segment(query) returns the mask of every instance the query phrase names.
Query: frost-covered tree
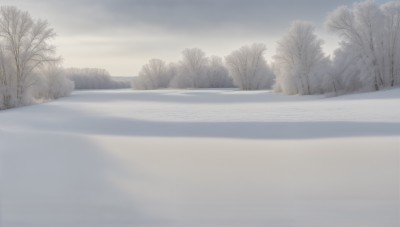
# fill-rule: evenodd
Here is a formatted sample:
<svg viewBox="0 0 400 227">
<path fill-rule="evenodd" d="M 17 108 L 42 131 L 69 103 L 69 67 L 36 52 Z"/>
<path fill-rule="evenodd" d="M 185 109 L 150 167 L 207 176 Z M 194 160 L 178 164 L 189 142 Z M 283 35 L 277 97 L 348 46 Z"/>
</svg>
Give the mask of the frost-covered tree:
<svg viewBox="0 0 400 227">
<path fill-rule="evenodd" d="M 209 60 L 208 62 L 207 69 L 207 83 L 209 88 L 230 88 L 234 87 L 233 80 L 229 75 L 229 73 L 228 69 L 224 66 L 222 58 L 216 56 L 212 56 Z"/>
<path fill-rule="evenodd" d="M 208 59 L 205 54 L 201 49 L 195 48 L 190 49 L 185 49 L 182 53 L 183 58 L 179 63 L 179 65 L 177 73 L 171 82 L 171 86 L 177 88 L 204 88 L 208 87 L 207 84 L 207 73 L 206 69 L 208 64 Z"/>
<path fill-rule="evenodd" d="M 364 64 L 358 56 L 354 54 L 355 52 L 350 44 L 348 47 L 346 43 L 342 43 L 340 48 L 335 51 L 334 55 L 334 59 L 332 63 L 332 68 L 330 72 L 330 75 L 335 86 L 335 92 L 339 94 L 344 93 L 350 93 L 356 91 L 361 91 L 366 87 L 370 87 L 370 82 L 364 79 L 362 75 L 367 72 L 363 65 Z"/>
<path fill-rule="evenodd" d="M 50 71 L 42 69 L 50 69 L 49 65 L 54 65 L 60 60 L 55 55 L 55 47 L 50 44 L 55 35 L 53 29 L 49 27 L 46 21 L 32 18 L 28 12 L 21 11 L 15 7 L 5 6 L 0 8 L 0 109 L 5 109 L 42 100 L 55 99 L 69 94 L 73 88 L 73 83 L 65 78 L 62 74 L 61 68 L 57 73 L 50 73 Z"/>
<path fill-rule="evenodd" d="M 214 56 L 209 58 L 201 49 L 195 48 L 193 49 L 185 49 L 182 53 L 183 57 L 181 61 L 177 63 L 170 63 L 168 66 L 164 61 L 157 59 L 150 60 L 149 63 L 143 66 L 138 76 L 133 79 L 132 84 L 132 88 L 140 90 L 147 90 L 165 88 L 193 89 L 198 88 L 222 88 L 233 87 L 233 82 L 226 67 L 225 67 L 221 58 Z"/>
<path fill-rule="evenodd" d="M 228 68 L 233 79 L 235 84 L 236 85 L 243 90 L 248 90 L 269 89 L 272 85 L 274 80 L 274 76 L 267 64 L 264 55 L 266 48 L 264 44 L 254 44 L 250 46 L 244 46 L 237 50 L 233 52 L 225 58 Z"/>
<path fill-rule="evenodd" d="M 74 89 L 74 83 L 70 80 L 69 80 L 65 74 L 65 73 L 64 69 L 55 64 L 50 64 L 43 67 L 43 68 L 40 72 L 43 76 L 45 79 L 45 89 L 46 87 L 45 93 L 46 91 L 45 96 L 49 99 L 56 99 L 69 95 Z"/>
<path fill-rule="evenodd" d="M 400 1 L 393 1 L 385 4 L 380 7 L 384 15 L 384 33 L 383 37 L 386 41 L 384 43 L 384 48 L 386 51 L 386 66 L 387 70 L 385 72 L 386 77 L 385 78 L 386 83 L 384 84 L 387 86 L 400 86 Z"/>
<path fill-rule="evenodd" d="M 5 48 L 3 50 L 10 58 L 13 72 L 12 73 L 15 79 L 15 92 L 17 104 L 22 104 L 28 93 L 30 88 L 34 85 L 34 71 L 40 66 L 47 62 L 58 60 L 54 57 L 55 51 L 55 47 L 50 44 L 50 40 L 54 38 L 55 34 L 46 21 L 33 19 L 28 12 L 24 12 L 12 6 L 4 6 L 0 8 L 0 41 Z"/>
<path fill-rule="evenodd" d="M 13 71 L 11 67 L 11 60 L 10 56 L 8 56 L 6 51 L 3 48 L 3 46 L 0 46 L 0 109 L 5 109 L 10 108 L 16 105 L 16 81 L 14 76 L 13 78 Z"/>
<path fill-rule="evenodd" d="M 372 0 L 367 1 L 356 3 L 351 7 L 347 6 L 341 6 L 329 15 L 327 21 L 327 26 L 330 30 L 339 34 L 342 39 L 341 50 L 338 51 L 339 54 L 335 57 L 334 62 L 335 71 L 339 72 L 343 71 L 347 71 L 352 78 L 344 78 L 339 74 L 334 75 L 337 77 L 342 77 L 343 90 L 347 91 L 362 90 L 379 90 L 387 87 L 400 86 L 400 2 L 391 1 L 381 6 Z M 349 83 L 349 81 L 360 81 L 359 85 Z M 349 64 L 353 70 L 349 72 Z M 348 60 L 343 62 L 343 58 Z"/>
<path fill-rule="evenodd" d="M 275 90 L 286 94 L 293 95 L 297 94 L 304 95 L 314 94 L 323 92 L 323 84 L 326 79 L 328 73 L 327 68 L 329 61 L 324 55 L 321 46 L 323 41 L 317 38 L 314 26 L 306 22 L 294 22 L 288 32 L 278 43 L 277 52 L 274 57 L 275 63 L 276 79 Z"/>
<path fill-rule="evenodd" d="M 132 84 L 134 89 L 141 90 L 153 90 L 163 88 L 168 88 L 174 72 L 166 64 L 165 62 L 159 59 L 151 59 L 148 64 L 144 65 L 139 73 L 138 77 L 135 77 Z"/>
</svg>

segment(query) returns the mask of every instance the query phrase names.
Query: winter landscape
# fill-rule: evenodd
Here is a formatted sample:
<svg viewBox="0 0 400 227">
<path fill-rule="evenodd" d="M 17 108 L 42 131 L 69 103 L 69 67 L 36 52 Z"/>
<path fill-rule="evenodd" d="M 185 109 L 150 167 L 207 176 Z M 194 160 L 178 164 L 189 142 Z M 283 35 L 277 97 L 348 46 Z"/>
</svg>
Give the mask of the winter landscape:
<svg viewBox="0 0 400 227">
<path fill-rule="evenodd" d="M 9 1 L 1 2 L 0 17 L 0 227 L 54 227 L 185 226 L 368 227 L 400 227 L 400 1 L 340 1 L 322 4 L 315 1 L 231 1 L 123 1 L 99 1 L 95 7 L 87 0 L 81 3 L 74 19 L 64 20 L 63 10 L 78 9 L 59 2 Z M 299 5 L 287 18 L 267 27 L 280 35 L 265 35 L 265 42 L 258 42 L 260 33 L 253 30 L 265 13 L 287 9 L 285 4 Z M 137 37 L 146 34 L 145 41 L 133 38 L 133 47 L 124 42 L 124 48 L 139 52 L 129 56 L 114 43 L 127 34 Z M 123 67 L 121 61 L 107 61 L 98 51 L 103 47 L 113 60 L 125 56 L 133 61 Z M 206 39 L 202 32 L 192 32 L 193 26 L 227 40 L 216 44 L 210 44 L 215 38 Z M 85 60 L 79 55 L 88 50 L 96 52 Z M 115 28 L 113 16 L 127 21 Z M 104 35 L 107 26 L 113 27 L 113 37 Z M 186 47 L 201 45 L 220 56 L 210 55 L 200 47 Z M 89 30 L 100 21 L 104 29 Z M 127 27 L 137 29 L 137 33 L 124 33 Z M 165 39 L 172 46 L 160 48 Z M 163 38 L 155 38 L 161 30 L 165 33 Z M 332 43 L 321 38 L 336 37 Z M 55 35 L 58 24 L 63 33 Z M 311 18 L 304 16 L 306 12 L 315 16 Z M 147 53 L 156 55 L 142 59 Z M 222 8 L 228 12 L 220 15 Z M 172 32 L 179 34 L 173 39 Z"/>
</svg>

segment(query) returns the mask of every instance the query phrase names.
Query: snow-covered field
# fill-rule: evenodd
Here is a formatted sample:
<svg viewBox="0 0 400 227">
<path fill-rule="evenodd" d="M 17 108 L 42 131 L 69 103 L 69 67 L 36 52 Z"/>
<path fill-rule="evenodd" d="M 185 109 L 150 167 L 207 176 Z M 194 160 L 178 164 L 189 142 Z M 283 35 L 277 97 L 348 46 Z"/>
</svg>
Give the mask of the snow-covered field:
<svg viewBox="0 0 400 227">
<path fill-rule="evenodd" d="M 400 89 L 382 92 L 353 95 L 327 99 L 322 97 L 288 97 L 266 92 L 243 92 L 226 90 L 172 91 L 138 92 L 130 91 L 89 91 L 75 92 L 71 97 L 46 104 L 0 112 L 0 227 L 79 227 L 162 226 L 252 226 L 292 227 L 400 227 Z"/>
</svg>

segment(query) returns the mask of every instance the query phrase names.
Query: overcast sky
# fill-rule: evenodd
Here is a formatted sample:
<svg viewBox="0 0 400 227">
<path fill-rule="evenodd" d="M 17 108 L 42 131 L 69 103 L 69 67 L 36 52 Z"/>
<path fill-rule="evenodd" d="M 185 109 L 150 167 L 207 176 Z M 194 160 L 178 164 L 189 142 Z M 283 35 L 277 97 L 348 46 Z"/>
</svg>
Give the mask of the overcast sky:
<svg viewBox="0 0 400 227">
<path fill-rule="evenodd" d="M 323 24 L 328 13 L 343 4 L 353 4 L 352 0 L 202 0 L 39 0 L 0 0 L 1 5 L 13 5 L 30 12 L 33 17 L 47 19 L 58 35 L 55 41 L 59 53 L 64 58 L 64 67 L 85 67 L 106 68 L 113 76 L 135 76 L 143 65 L 151 58 L 160 58 L 167 61 L 176 61 L 180 59 L 181 51 L 185 48 L 197 47 L 202 49 L 209 55 L 225 56 L 241 46 L 255 42 L 261 42 L 267 45 L 268 50 L 266 55 L 268 59 L 274 54 L 276 43 L 294 20 L 304 20 L 314 22 L 318 29 L 318 33 L 325 41 L 324 49 L 329 54 L 337 45 L 337 38 L 333 35 L 325 32 Z"/>
</svg>

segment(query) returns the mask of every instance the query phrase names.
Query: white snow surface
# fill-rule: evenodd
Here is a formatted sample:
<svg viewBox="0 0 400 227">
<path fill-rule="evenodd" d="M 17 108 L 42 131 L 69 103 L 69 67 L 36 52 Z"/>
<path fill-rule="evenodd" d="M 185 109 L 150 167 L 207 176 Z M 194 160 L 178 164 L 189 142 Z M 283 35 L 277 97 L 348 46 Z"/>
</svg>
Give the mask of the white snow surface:
<svg viewBox="0 0 400 227">
<path fill-rule="evenodd" d="M 0 227 L 83 227 L 156 226 L 254 226 L 291 227 L 400 227 L 400 89 L 386 91 L 329 98 L 320 96 L 292 97 L 266 92 L 245 92 L 229 90 L 101 91 L 81 91 L 55 102 L 0 112 Z"/>
</svg>

